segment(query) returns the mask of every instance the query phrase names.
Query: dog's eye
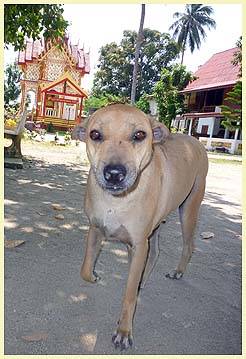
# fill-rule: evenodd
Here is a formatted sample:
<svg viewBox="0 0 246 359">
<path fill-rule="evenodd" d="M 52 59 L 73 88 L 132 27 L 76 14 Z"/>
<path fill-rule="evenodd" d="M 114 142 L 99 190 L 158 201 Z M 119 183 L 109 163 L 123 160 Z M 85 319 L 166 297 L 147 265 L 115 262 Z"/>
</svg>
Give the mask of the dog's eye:
<svg viewBox="0 0 246 359">
<path fill-rule="evenodd" d="M 139 142 L 144 140 L 146 137 L 146 132 L 140 130 L 140 131 L 135 132 L 133 136 L 133 140 L 135 141 L 139 141 Z"/>
<path fill-rule="evenodd" d="M 90 138 L 94 141 L 100 141 L 102 140 L 102 136 L 100 132 L 96 130 L 92 130 L 90 133 Z"/>
</svg>

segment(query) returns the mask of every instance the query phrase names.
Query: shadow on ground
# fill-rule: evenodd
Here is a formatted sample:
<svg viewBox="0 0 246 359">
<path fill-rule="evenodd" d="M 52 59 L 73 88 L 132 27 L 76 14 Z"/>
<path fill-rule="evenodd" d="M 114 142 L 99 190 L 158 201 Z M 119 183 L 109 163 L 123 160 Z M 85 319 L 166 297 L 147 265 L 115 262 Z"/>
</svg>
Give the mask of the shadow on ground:
<svg viewBox="0 0 246 359">
<path fill-rule="evenodd" d="M 5 240 L 24 239 L 26 243 L 16 248 L 5 250 L 5 354 L 118 354 L 111 344 L 111 337 L 118 319 L 122 297 L 127 275 L 127 254 L 123 245 L 105 243 L 97 264 L 97 271 L 102 278 L 98 284 L 94 285 L 83 282 L 79 275 L 83 255 L 84 241 L 88 224 L 83 208 L 83 200 L 87 175 L 87 168 L 80 165 L 50 164 L 34 159 L 22 170 L 14 171 L 9 169 L 5 170 Z M 140 292 L 134 323 L 134 346 L 126 354 L 241 354 L 241 220 L 239 204 L 223 200 L 219 194 L 207 192 L 201 211 L 196 238 L 196 249 L 186 274 L 181 281 L 173 281 L 165 278 L 165 273 L 174 268 L 178 261 L 181 251 L 181 232 L 177 213 L 171 214 L 162 228 L 162 238 L 158 262 L 144 290 Z M 65 215 L 63 220 L 55 219 L 57 212 L 51 207 L 55 202 L 66 208 L 58 213 Z M 199 234 L 204 231 L 212 231 L 215 235 L 211 240 L 202 240 Z M 235 209 L 230 215 L 230 207 Z"/>
</svg>

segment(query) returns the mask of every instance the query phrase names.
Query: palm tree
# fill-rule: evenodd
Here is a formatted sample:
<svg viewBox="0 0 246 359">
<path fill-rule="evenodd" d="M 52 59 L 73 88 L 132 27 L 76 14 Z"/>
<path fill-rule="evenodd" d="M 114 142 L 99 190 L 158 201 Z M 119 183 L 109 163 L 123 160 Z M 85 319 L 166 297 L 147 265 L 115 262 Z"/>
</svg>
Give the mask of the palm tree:
<svg viewBox="0 0 246 359">
<path fill-rule="evenodd" d="M 137 81 L 138 63 L 141 45 L 144 38 L 143 34 L 143 30 L 145 15 L 145 4 L 142 4 L 141 7 L 141 16 L 139 29 L 136 42 L 135 52 L 135 56 L 133 72 L 133 76 L 131 92 L 131 103 L 134 104 L 135 102 L 136 93 Z"/>
<path fill-rule="evenodd" d="M 174 30 L 173 36 L 181 47 L 182 54 L 181 59 L 181 64 L 183 64 L 184 52 L 188 43 L 188 45 L 192 54 L 195 48 L 199 49 L 201 45 L 201 37 L 203 40 L 207 37 L 204 29 L 206 26 L 209 30 L 216 27 L 216 22 L 210 16 L 214 12 L 212 7 L 208 6 L 204 6 L 201 4 L 189 4 L 185 6 L 185 12 L 183 13 L 178 12 L 174 13 L 173 17 L 177 19 L 170 27 L 169 30 Z"/>
</svg>

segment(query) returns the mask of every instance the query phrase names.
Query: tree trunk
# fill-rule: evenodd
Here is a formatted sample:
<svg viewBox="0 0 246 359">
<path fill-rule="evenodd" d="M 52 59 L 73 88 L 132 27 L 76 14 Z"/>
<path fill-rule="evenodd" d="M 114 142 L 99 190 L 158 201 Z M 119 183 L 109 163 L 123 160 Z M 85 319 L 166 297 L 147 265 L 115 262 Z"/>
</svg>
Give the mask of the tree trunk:
<svg viewBox="0 0 246 359">
<path fill-rule="evenodd" d="M 188 36 L 188 31 L 186 27 L 186 31 L 182 46 L 182 50 L 181 61 L 181 65 L 183 65 L 184 55 L 184 54 L 186 47 L 187 40 Z"/>
<path fill-rule="evenodd" d="M 183 65 L 184 55 L 185 49 L 184 46 L 182 50 L 181 61 L 181 65 Z"/>
<path fill-rule="evenodd" d="M 141 15 L 141 17 L 139 29 L 136 42 L 135 55 L 134 65 L 133 74 L 132 84 L 131 93 L 131 104 L 134 104 L 135 102 L 136 93 L 137 79 L 138 67 L 138 63 L 141 45 L 143 40 L 143 29 L 145 14 L 145 4 L 142 4 Z"/>
</svg>

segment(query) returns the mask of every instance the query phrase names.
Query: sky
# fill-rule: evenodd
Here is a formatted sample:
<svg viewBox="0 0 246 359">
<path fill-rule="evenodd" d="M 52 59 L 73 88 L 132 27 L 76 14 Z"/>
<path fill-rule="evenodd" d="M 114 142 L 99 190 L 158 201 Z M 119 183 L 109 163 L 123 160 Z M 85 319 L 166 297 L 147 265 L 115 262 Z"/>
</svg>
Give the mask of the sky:
<svg viewBox="0 0 246 359">
<path fill-rule="evenodd" d="M 89 91 L 92 88 L 93 76 L 97 68 L 99 53 L 99 49 L 106 44 L 114 41 L 119 44 L 123 36 L 123 30 L 133 30 L 138 31 L 141 12 L 141 4 L 64 4 L 64 16 L 71 24 L 68 29 L 72 44 L 78 44 L 87 51 L 90 51 L 91 73 L 83 78 L 82 86 Z M 242 32 L 242 6 L 239 4 L 211 4 L 214 10 L 214 18 L 217 24 L 216 29 L 211 31 L 207 30 L 207 37 L 199 50 L 195 50 L 192 54 L 187 50 L 184 57 L 184 63 L 188 69 L 194 72 L 197 70 L 198 66 L 204 64 L 213 54 L 236 46 L 235 44 Z M 144 27 L 163 32 L 169 32 L 169 27 L 174 22 L 173 15 L 175 11 L 184 12 L 184 5 L 180 4 L 146 4 L 146 9 Z M 16 55 L 11 49 L 5 53 L 5 63 L 14 61 Z"/>
</svg>

